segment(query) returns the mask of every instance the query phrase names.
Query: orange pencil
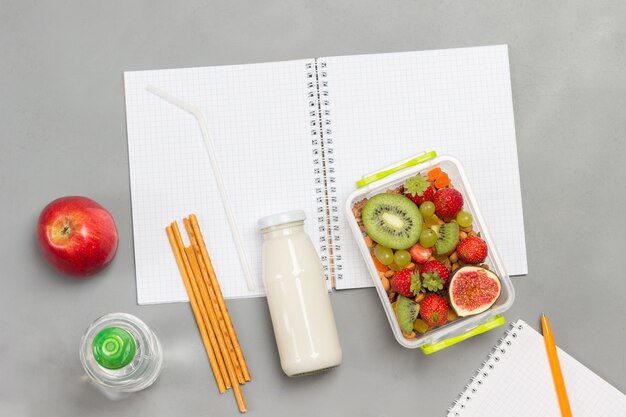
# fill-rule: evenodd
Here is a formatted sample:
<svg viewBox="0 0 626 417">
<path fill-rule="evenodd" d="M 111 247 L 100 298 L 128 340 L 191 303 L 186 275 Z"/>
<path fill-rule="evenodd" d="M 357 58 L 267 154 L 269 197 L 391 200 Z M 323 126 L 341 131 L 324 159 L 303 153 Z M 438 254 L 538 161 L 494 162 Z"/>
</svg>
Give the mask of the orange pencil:
<svg viewBox="0 0 626 417">
<path fill-rule="evenodd" d="M 542 313 L 541 321 L 543 334 L 547 353 L 553 378 L 562 417 L 572 417 L 572 414 L 563 377 L 552 332 L 547 317 Z"/>
</svg>

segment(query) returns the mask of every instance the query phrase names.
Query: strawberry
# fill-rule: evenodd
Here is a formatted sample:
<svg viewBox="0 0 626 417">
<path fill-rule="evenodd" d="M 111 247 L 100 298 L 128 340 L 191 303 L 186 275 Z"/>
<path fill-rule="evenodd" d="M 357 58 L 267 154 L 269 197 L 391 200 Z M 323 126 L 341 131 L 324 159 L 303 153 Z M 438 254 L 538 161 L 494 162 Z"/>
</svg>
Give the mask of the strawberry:
<svg viewBox="0 0 626 417">
<path fill-rule="evenodd" d="M 435 204 L 436 214 L 446 219 L 453 219 L 463 207 L 463 198 L 460 192 L 452 188 L 443 188 L 436 192 L 433 198 L 433 203 Z"/>
<path fill-rule="evenodd" d="M 480 264 L 485 261 L 488 251 L 485 241 L 476 236 L 470 236 L 460 241 L 456 251 L 460 260 L 468 264 Z"/>
<path fill-rule="evenodd" d="M 449 271 L 445 265 L 441 262 L 437 260 L 430 260 L 425 263 L 422 267 L 421 271 L 422 275 L 429 274 L 433 275 L 437 274 L 437 277 L 443 280 L 444 285 L 447 283 L 450 275 Z"/>
<path fill-rule="evenodd" d="M 426 324 L 430 327 L 443 325 L 447 321 L 448 305 L 444 298 L 434 293 L 428 293 L 421 302 L 419 315 Z"/>
<path fill-rule="evenodd" d="M 409 178 L 406 180 L 404 185 L 405 195 L 412 200 L 417 204 L 420 204 L 419 198 L 423 197 L 428 188 L 430 188 L 430 184 L 425 177 L 418 173 L 413 177 Z M 414 198 L 419 200 L 415 202 Z"/>
<path fill-rule="evenodd" d="M 421 194 L 423 195 L 413 194 L 409 193 L 411 192 L 406 192 L 406 197 L 408 198 L 418 205 L 419 205 L 426 201 L 432 201 L 436 190 L 433 186 L 428 186 L 428 188 Z"/>
<path fill-rule="evenodd" d="M 409 252 L 413 261 L 419 264 L 425 263 L 432 254 L 432 248 L 426 248 L 417 243 L 409 249 Z"/>
<path fill-rule="evenodd" d="M 391 281 L 391 287 L 399 294 L 409 297 L 413 297 L 419 293 L 419 288 L 416 288 L 416 285 L 419 281 L 419 275 L 411 270 L 406 268 L 396 272 L 396 273 Z M 417 291 L 413 290 L 417 289 Z"/>
</svg>

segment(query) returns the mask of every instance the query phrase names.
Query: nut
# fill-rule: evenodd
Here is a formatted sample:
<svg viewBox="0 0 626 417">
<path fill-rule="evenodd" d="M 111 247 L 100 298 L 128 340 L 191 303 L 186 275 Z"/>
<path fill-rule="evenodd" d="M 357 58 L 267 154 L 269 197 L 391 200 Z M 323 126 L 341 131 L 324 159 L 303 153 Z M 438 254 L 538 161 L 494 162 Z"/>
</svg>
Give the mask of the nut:
<svg viewBox="0 0 626 417">
<path fill-rule="evenodd" d="M 384 272 L 380 272 L 379 270 L 378 274 L 380 279 L 383 280 L 381 279 L 385 278 L 385 274 Z"/>
<path fill-rule="evenodd" d="M 383 276 L 381 279 L 381 280 L 383 287 L 387 293 L 390 289 L 390 280 Z"/>
<path fill-rule="evenodd" d="M 461 267 L 460 263 L 456 262 L 454 264 L 453 262 L 451 269 L 453 272 L 460 268 Z"/>
<path fill-rule="evenodd" d="M 457 319 L 459 317 L 453 309 L 449 309 L 448 311 L 447 318 L 448 321 L 453 321 Z"/>
<path fill-rule="evenodd" d="M 424 292 L 420 292 L 415 298 L 415 302 L 418 303 L 419 303 L 424 299 L 426 294 Z"/>
<path fill-rule="evenodd" d="M 466 232 L 462 231 L 459 234 L 459 239 L 462 240 L 467 238 L 468 236 Z"/>
<path fill-rule="evenodd" d="M 449 258 L 450 262 L 454 264 L 455 263 L 458 261 L 458 256 L 456 252 L 456 251 L 452 253 Z"/>
<path fill-rule="evenodd" d="M 395 271 L 391 270 L 389 270 L 385 272 L 384 275 L 387 278 L 392 278 L 395 273 Z"/>
<path fill-rule="evenodd" d="M 471 225 L 466 227 L 461 228 L 461 230 L 468 233 L 472 231 L 473 231 L 473 226 Z"/>
<path fill-rule="evenodd" d="M 410 340 L 415 338 L 416 336 L 416 335 L 415 331 L 411 331 L 411 333 L 405 333 L 403 330 L 402 333 L 405 338 Z"/>
<path fill-rule="evenodd" d="M 417 267 L 416 266 L 415 264 L 411 262 L 412 263 L 410 263 L 405 267 L 408 269 L 413 270 Z"/>
<path fill-rule="evenodd" d="M 365 226 L 362 224 L 360 224 L 359 227 L 362 232 L 366 232 Z"/>
<path fill-rule="evenodd" d="M 365 239 L 366 246 L 370 248 L 374 246 L 374 242 L 373 241 L 369 235 L 367 235 L 366 234 Z"/>
<path fill-rule="evenodd" d="M 486 264 L 479 265 L 483 268 L 489 270 L 489 266 L 487 264 Z"/>
<path fill-rule="evenodd" d="M 388 294 L 389 301 L 392 303 L 394 302 L 397 295 L 397 293 L 395 291 L 391 290 Z"/>
<path fill-rule="evenodd" d="M 472 231 L 469 232 L 469 236 L 477 236 L 477 233 L 476 232 L 472 230 Z"/>
</svg>

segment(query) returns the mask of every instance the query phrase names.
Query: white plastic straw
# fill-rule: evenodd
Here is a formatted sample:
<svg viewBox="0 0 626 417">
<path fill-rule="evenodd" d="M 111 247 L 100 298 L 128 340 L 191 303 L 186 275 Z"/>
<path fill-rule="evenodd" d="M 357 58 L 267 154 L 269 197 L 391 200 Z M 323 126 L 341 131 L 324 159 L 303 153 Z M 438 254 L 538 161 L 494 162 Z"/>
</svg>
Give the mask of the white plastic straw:
<svg viewBox="0 0 626 417">
<path fill-rule="evenodd" d="M 252 291 L 256 291 L 256 282 L 253 280 L 252 275 L 242 243 L 240 235 L 232 210 L 229 198 L 224 185 L 222 175 L 215 154 L 213 142 L 212 138 L 209 132 L 208 125 L 205 118 L 200 109 L 152 85 L 147 85 L 146 90 L 166 101 L 192 114 L 196 119 L 201 130 L 203 139 L 210 161 L 211 166 L 218 188 L 229 225 L 239 257 L 240 262 L 247 284 L 248 290 Z"/>
</svg>

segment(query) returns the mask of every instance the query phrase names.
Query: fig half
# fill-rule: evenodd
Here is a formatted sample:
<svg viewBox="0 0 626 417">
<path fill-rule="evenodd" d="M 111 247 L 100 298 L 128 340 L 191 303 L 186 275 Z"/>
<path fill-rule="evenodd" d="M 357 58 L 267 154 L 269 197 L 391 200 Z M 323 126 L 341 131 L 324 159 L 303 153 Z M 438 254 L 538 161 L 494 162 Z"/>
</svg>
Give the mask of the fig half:
<svg viewBox="0 0 626 417">
<path fill-rule="evenodd" d="M 478 314 L 483 312 L 490 308 L 497 300 L 501 292 L 501 285 L 500 280 L 496 274 L 489 270 L 480 267 L 472 266 L 464 266 L 456 271 L 450 280 L 449 287 L 449 294 L 451 305 L 458 315 L 462 317 Z"/>
</svg>

